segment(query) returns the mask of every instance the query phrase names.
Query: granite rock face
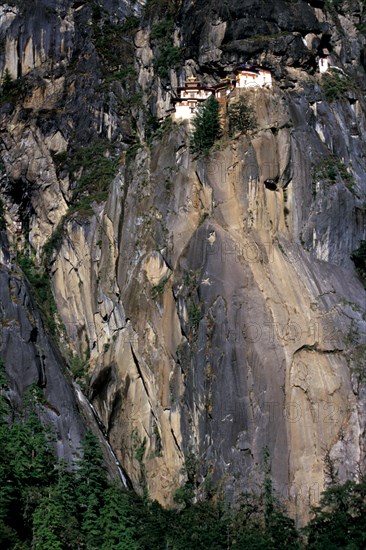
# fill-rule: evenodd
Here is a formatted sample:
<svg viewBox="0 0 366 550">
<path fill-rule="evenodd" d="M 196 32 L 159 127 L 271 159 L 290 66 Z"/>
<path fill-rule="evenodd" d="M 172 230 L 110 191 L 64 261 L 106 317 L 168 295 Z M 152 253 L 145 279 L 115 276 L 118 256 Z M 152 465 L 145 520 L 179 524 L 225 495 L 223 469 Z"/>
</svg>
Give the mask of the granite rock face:
<svg viewBox="0 0 366 550">
<path fill-rule="evenodd" d="M 100 441 L 109 477 L 119 479 L 124 483 L 129 483 L 109 446 L 108 438 L 99 424 L 99 420 L 94 413 L 92 408 L 82 393 L 79 386 L 73 382 L 66 368 L 66 363 L 54 339 L 48 334 L 36 304 L 32 298 L 29 285 L 24 274 L 16 265 L 9 251 L 9 245 L 4 232 L 0 232 L 0 355 L 9 383 L 6 396 L 13 410 L 20 410 L 22 398 L 29 387 L 35 385 L 42 389 L 44 401 L 39 411 L 40 419 L 51 431 L 54 437 L 53 445 L 56 457 L 72 465 L 81 456 L 82 440 L 87 428 L 92 430 Z"/>
<path fill-rule="evenodd" d="M 97 27 L 107 20 L 120 27 L 128 15 L 141 13 L 142 3 L 109 2 L 97 24 L 88 5 L 80 3 L 59 6 L 54 42 L 69 44 L 68 53 L 48 49 L 44 61 L 41 46 L 34 47 L 38 65 L 29 66 L 26 90 L 14 105 L 2 105 L 2 155 L 4 167 L 0 182 L 11 251 L 3 252 L 3 263 L 9 262 L 13 250 L 31 243 L 40 262 L 48 237 L 58 235 L 56 248 L 46 256 L 58 311 L 69 337 L 68 347 L 88 361 L 88 397 L 100 416 L 113 449 L 137 490 L 147 487 L 151 497 L 171 506 L 174 492 L 186 480 L 185 461 L 195 461 L 197 497 L 213 481 L 231 500 L 247 489 L 261 489 L 264 447 L 269 448 L 274 486 L 300 523 L 306 520 L 310 504 L 315 504 L 327 480 L 325 456 L 336 463 L 341 481 L 364 472 L 366 295 L 350 257 L 366 234 L 366 123 L 364 54 L 365 38 L 359 30 L 364 16 L 358 2 L 344 2 L 339 12 L 326 12 L 322 2 L 249 1 L 181 1 L 170 40 L 185 50 L 181 68 L 171 69 L 168 78 L 158 76 L 156 62 L 162 46 L 149 36 L 155 21 L 143 14 L 132 38 L 129 34 L 122 48 L 135 69 L 135 80 L 121 83 L 100 50 Z M 234 66 L 248 60 L 270 66 L 274 81 L 272 89 L 244 90 L 241 95 L 256 113 L 257 128 L 244 135 L 225 136 L 210 157 L 196 158 L 189 152 L 189 129 L 185 124 L 157 127 L 157 121 L 170 113 L 174 88 L 192 73 L 211 84 L 232 73 Z M 73 208 L 73 193 L 83 172 L 72 164 L 75 154 L 98 139 L 113 146 L 107 153 L 118 155 L 107 199 L 91 201 L 91 209 Z M 330 102 L 317 68 L 318 56 L 327 47 L 331 63 L 347 76 L 347 85 L 338 99 Z M 8 6 L 4 23 L 10 35 L 23 14 Z M 40 359 L 29 377 L 43 383 L 44 368 Z M 13 48 L 7 45 L 3 66 L 12 71 Z M 19 323 L 31 351 L 29 321 Z M 14 366 L 14 386 L 28 381 Z M 17 39 L 17 51 L 25 52 L 26 31 Z M 75 421 L 59 426 L 62 441 Z M 51 30 L 47 19 L 40 16 L 45 37 Z M 3 299 L 5 309 L 13 307 L 9 291 Z M 46 380 L 52 385 L 59 375 L 50 370 Z M 61 11 L 72 22 L 65 32 Z M 18 233 L 20 218 L 29 232 Z M 36 25 L 30 16 L 26 29 Z M 50 402 L 59 398 L 50 390 Z M 2 328 L 3 349 L 7 332 Z"/>
<path fill-rule="evenodd" d="M 85 431 L 85 423 L 76 401 L 71 382 L 66 375 L 60 354 L 46 335 L 42 322 L 31 298 L 23 274 L 11 262 L 6 250 L 6 238 L 1 242 L 3 253 L 0 268 L 0 318 L 1 330 L 0 343 L 1 357 L 4 363 L 9 381 L 9 398 L 14 407 L 19 406 L 21 397 L 30 385 L 36 384 L 44 390 L 45 403 L 43 420 L 52 427 L 56 436 L 55 444 L 58 457 L 70 461 L 76 457 L 80 449 L 82 437 Z"/>
</svg>

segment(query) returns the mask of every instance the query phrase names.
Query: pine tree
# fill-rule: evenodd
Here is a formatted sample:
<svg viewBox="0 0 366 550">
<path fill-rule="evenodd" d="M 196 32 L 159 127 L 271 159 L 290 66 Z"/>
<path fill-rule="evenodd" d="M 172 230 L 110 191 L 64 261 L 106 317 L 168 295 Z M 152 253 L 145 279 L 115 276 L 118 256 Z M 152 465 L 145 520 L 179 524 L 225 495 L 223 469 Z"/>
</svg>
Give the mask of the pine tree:
<svg viewBox="0 0 366 550">
<path fill-rule="evenodd" d="M 109 550 L 113 548 L 115 550 L 138 550 L 140 547 L 135 539 L 136 535 L 136 530 L 134 525 L 131 507 L 128 495 L 116 486 L 109 487 L 104 495 L 105 503 L 101 513 L 100 522 L 100 530 L 103 535 L 103 543 L 100 550 Z"/>
<path fill-rule="evenodd" d="M 62 506 L 58 503 L 52 490 L 48 495 L 43 497 L 39 505 L 33 515 L 33 529 L 32 550 L 63 550 L 64 547 L 61 540 L 61 535 L 64 528 L 64 523 L 66 518 L 64 518 Z"/>
<path fill-rule="evenodd" d="M 63 523 L 63 528 L 60 538 L 66 548 L 78 548 L 81 540 L 80 532 L 79 515 L 77 499 L 77 477 L 75 471 L 70 471 L 65 461 L 61 461 L 58 466 L 57 471 L 57 481 L 54 487 L 53 494 L 55 500 L 62 509 Z"/>
<path fill-rule="evenodd" d="M 305 530 L 308 535 L 308 550 L 314 550 L 345 549 L 350 550 L 357 550 L 362 548 L 366 548 L 366 526 L 365 522 L 366 510 L 366 482 L 358 483 L 348 481 L 341 485 L 331 485 L 322 495 L 319 506 L 312 509 L 315 515 Z"/>
<path fill-rule="evenodd" d="M 220 109 L 218 101 L 216 100 L 214 96 L 211 96 L 203 105 L 199 107 L 193 120 L 193 124 L 194 128 L 191 141 L 191 150 L 195 153 L 202 153 L 207 154 L 213 145 L 216 139 L 218 139 L 221 135 L 221 129 L 219 113 Z"/>
<path fill-rule="evenodd" d="M 77 512 L 77 475 L 74 470 L 70 470 L 65 460 L 61 460 L 58 464 L 56 470 L 57 480 L 55 485 L 55 489 L 57 496 L 63 507 L 69 516 L 76 516 Z"/>
<path fill-rule="evenodd" d="M 107 480 L 106 473 L 103 461 L 103 456 L 97 439 L 91 431 L 87 431 L 85 435 L 82 444 L 82 457 L 79 461 L 79 468 L 77 472 L 78 487 L 77 490 L 77 498 L 80 509 L 81 519 L 81 531 L 84 536 L 87 549 L 100 549 L 101 534 L 99 530 L 99 516 L 103 503 L 104 492 L 107 488 Z"/>
<path fill-rule="evenodd" d="M 256 128 L 257 124 L 256 118 L 254 110 L 251 106 L 247 104 L 246 100 L 243 97 L 238 100 L 230 104 L 228 109 L 229 127 L 229 132 L 231 137 L 235 132 L 245 133 Z"/>
<path fill-rule="evenodd" d="M 54 466 L 55 457 L 51 445 L 51 435 L 49 430 L 42 424 L 37 415 L 37 411 L 40 407 L 41 391 L 31 387 L 24 397 L 23 410 L 14 420 L 11 426 L 7 425 L 7 440 L 4 448 L 5 462 L 7 473 L 6 485 L 13 488 L 13 495 L 16 500 L 12 503 L 10 519 L 10 526 L 15 528 L 20 538 L 24 541 L 31 536 L 32 522 L 32 514 L 42 498 L 44 489 L 53 482 L 55 473 Z"/>
<path fill-rule="evenodd" d="M 271 471 L 270 456 L 268 447 L 265 447 L 264 452 L 264 481 L 263 485 L 264 495 L 264 512 L 266 524 L 267 526 L 271 516 L 274 510 L 274 499 L 272 482 Z"/>
<path fill-rule="evenodd" d="M 81 531 L 83 535 L 85 544 L 88 550 L 99 550 L 103 537 L 99 527 L 99 516 L 102 504 L 94 493 L 90 492 L 84 499 L 81 517 Z"/>
<path fill-rule="evenodd" d="M 13 90 L 14 86 L 14 85 L 9 69 L 5 69 L 5 70 L 2 81 L 2 91 L 3 95 L 7 95 Z"/>
<path fill-rule="evenodd" d="M 7 420 L 10 410 L 7 402 L 4 396 L 0 394 L 0 548 L 4 549 L 13 548 L 17 539 L 16 530 L 12 527 L 13 511 L 17 506 L 20 496 L 14 483 L 8 458 L 7 451 L 9 443 L 9 426 Z M 6 388 L 6 381 L 4 373 L 3 366 L 0 361 L 0 388 Z"/>
<path fill-rule="evenodd" d="M 263 506 L 263 499 L 257 495 L 247 493 L 242 495 L 239 501 L 239 507 L 231 512 L 231 519 L 229 529 L 230 548 L 234 550 L 266 550 L 271 549 L 271 543 L 270 538 L 266 530 L 265 525 Z"/>
<path fill-rule="evenodd" d="M 169 549 L 171 546 L 175 550 L 185 550 L 191 548 L 197 550 L 213 549 L 218 550 L 228 548 L 227 543 L 227 517 L 223 512 L 219 505 L 204 501 L 197 503 L 190 507 L 186 508 L 176 515 L 174 525 L 174 529 L 169 538 Z"/>
<path fill-rule="evenodd" d="M 295 527 L 294 521 L 290 518 L 282 511 L 280 506 L 275 497 L 272 484 L 270 455 L 267 446 L 264 450 L 264 515 L 266 531 L 269 541 L 270 541 L 266 548 L 275 550 L 283 545 L 286 548 L 293 550 L 300 548 L 299 537 L 298 533 Z"/>
<path fill-rule="evenodd" d="M 17 502 L 19 499 L 19 494 L 16 489 L 9 464 L 9 458 L 7 452 L 10 434 L 9 429 L 9 424 L 10 408 L 5 396 L 5 392 L 8 388 L 8 381 L 6 375 L 5 366 L 1 357 L 0 360 L 0 548 L 7 549 L 13 548 L 18 539 L 16 531 L 12 525 L 13 510 L 17 508 Z"/>
<path fill-rule="evenodd" d="M 42 485 L 47 485 L 51 482 L 55 475 L 54 466 L 55 459 L 51 444 L 51 435 L 48 429 L 43 426 L 34 410 L 29 410 L 23 417 L 16 419 L 10 429 L 10 435 L 7 449 L 10 465 L 19 486 Z"/>
<path fill-rule="evenodd" d="M 49 484 L 52 480 L 54 459 L 47 430 L 41 423 L 37 416 L 36 411 L 39 404 L 35 399 L 32 391 L 27 392 L 23 404 L 23 409 L 10 424 L 14 413 L 6 399 L 7 381 L 2 361 L 0 367 L 0 544 L 1 548 L 15 548 L 30 538 L 33 511 L 39 502 L 42 496 L 43 487 Z"/>
<path fill-rule="evenodd" d="M 103 496 L 104 491 L 107 487 L 107 478 L 101 450 L 99 443 L 96 437 L 91 431 L 87 431 L 82 442 L 82 457 L 79 461 L 79 466 L 77 475 L 79 482 L 79 493 L 82 495 L 95 495 L 98 500 L 101 501 Z"/>
</svg>

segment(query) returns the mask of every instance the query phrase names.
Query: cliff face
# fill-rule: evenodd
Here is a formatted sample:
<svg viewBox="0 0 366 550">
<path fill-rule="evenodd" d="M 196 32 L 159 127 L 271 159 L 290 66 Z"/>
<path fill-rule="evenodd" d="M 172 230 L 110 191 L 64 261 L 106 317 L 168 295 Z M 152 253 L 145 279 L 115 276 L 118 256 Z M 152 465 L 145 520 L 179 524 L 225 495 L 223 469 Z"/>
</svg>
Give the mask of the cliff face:
<svg viewBox="0 0 366 550">
<path fill-rule="evenodd" d="M 44 410 L 45 422 L 54 429 L 57 439 L 55 443 L 58 457 L 71 461 L 80 446 L 81 438 L 85 431 L 84 423 L 70 384 L 65 377 L 60 357 L 45 333 L 40 317 L 35 308 L 22 274 L 10 261 L 6 248 L 7 242 L 1 233 L 2 259 L 0 270 L 0 290 L 1 356 L 6 366 L 10 389 L 8 397 L 15 407 L 20 405 L 19 401 L 24 392 L 31 384 L 35 384 L 44 389 L 45 405 Z"/>
<path fill-rule="evenodd" d="M 28 19 L 16 6 L 3 6 L 3 27 L 8 29 L 3 65 L 15 76 L 27 75 L 17 100 L 2 106 L 3 199 L 10 243 L 24 248 L 28 240 L 35 249 L 37 262 L 51 234 L 55 248 L 45 247 L 55 300 L 72 348 L 88 363 L 88 395 L 104 423 L 114 450 L 136 488 L 147 487 L 151 497 L 170 505 L 176 488 L 185 481 L 185 460 L 194 458 L 197 495 L 203 494 L 208 483 L 216 483 L 230 499 L 261 484 L 263 449 L 269 447 L 274 485 L 301 521 L 317 500 L 327 478 L 327 460 L 337 465 L 340 481 L 364 471 L 365 390 L 364 377 L 366 333 L 365 293 L 349 256 L 366 237 L 365 90 L 363 15 L 361 2 L 345 2 L 325 10 L 323 2 L 245 1 L 180 2 L 167 38 L 185 53 L 180 68 L 158 72 L 164 44 L 150 35 L 155 20 L 148 3 L 141 17 L 141 3 L 103 2 L 102 12 L 92 11 L 88 3 L 41 3 Z M 241 94 L 255 110 L 258 128 L 246 134 L 223 139 L 209 157 L 197 159 L 189 152 L 189 129 L 184 125 L 151 123 L 170 112 L 172 89 L 186 76 L 197 73 L 205 83 L 217 81 L 247 59 L 272 67 L 273 89 L 244 90 Z M 332 103 L 318 72 L 316 60 L 325 47 L 330 53 L 330 62 L 344 72 L 347 84 Z M 87 169 L 101 176 L 95 159 L 114 169 L 108 194 L 98 185 L 93 195 L 79 182 L 94 186 Z M 111 37 L 122 63 L 111 57 L 101 36 Z M 27 32 L 32 38 L 33 64 L 28 59 Z M 125 33 L 117 41 L 119 27 Z"/>
</svg>

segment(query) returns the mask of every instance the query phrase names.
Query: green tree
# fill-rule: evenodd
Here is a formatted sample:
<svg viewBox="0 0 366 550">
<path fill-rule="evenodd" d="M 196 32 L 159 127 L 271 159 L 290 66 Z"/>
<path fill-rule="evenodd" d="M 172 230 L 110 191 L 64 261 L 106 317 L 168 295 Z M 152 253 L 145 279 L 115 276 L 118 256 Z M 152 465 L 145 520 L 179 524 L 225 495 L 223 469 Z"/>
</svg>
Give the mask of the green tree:
<svg viewBox="0 0 366 550">
<path fill-rule="evenodd" d="M 10 467 L 17 483 L 20 487 L 43 485 L 48 485 L 54 479 L 54 465 L 55 459 L 51 443 L 51 436 L 49 431 L 42 424 L 34 411 L 32 411 L 25 417 L 16 420 L 10 428 L 10 435 L 7 447 L 8 458 Z"/>
<path fill-rule="evenodd" d="M 91 431 L 87 431 L 83 439 L 82 446 L 82 457 L 79 461 L 77 475 L 78 486 L 77 491 L 77 496 L 81 517 L 81 531 L 85 538 L 86 548 L 90 549 L 99 548 L 102 537 L 99 528 L 99 516 L 103 503 L 104 492 L 107 488 L 107 479 L 102 454 L 98 440 Z"/>
<path fill-rule="evenodd" d="M 163 508 L 159 503 L 150 501 L 132 494 L 129 494 L 130 502 L 133 511 L 134 523 L 137 533 L 137 539 L 140 547 L 144 550 L 164 550 L 169 547 L 167 544 L 168 533 L 172 530 L 172 525 L 174 524 L 175 512 Z"/>
<path fill-rule="evenodd" d="M 37 415 L 40 406 L 39 399 L 40 395 L 38 391 L 33 388 L 27 391 L 24 397 L 22 410 L 16 415 L 5 398 L 6 384 L 3 368 L 0 377 L 1 394 L 0 399 L 0 539 L 2 548 L 16 548 L 17 544 L 26 543 L 31 537 L 32 515 L 42 496 L 44 487 L 52 483 L 54 472 L 54 457 L 50 442 L 50 433 L 42 424 Z"/>
<path fill-rule="evenodd" d="M 16 531 L 11 525 L 14 509 L 16 509 L 19 498 L 19 494 L 12 478 L 8 459 L 7 450 L 9 442 L 9 424 L 10 408 L 5 396 L 5 392 L 8 387 L 4 363 L 0 357 L 0 547 L 6 549 L 13 548 L 18 539 Z"/>
<path fill-rule="evenodd" d="M 50 430 L 42 424 L 38 417 L 37 412 L 41 410 L 41 389 L 31 386 L 25 394 L 23 401 L 23 409 L 15 418 L 9 429 L 8 441 L 6 447 L 6 453 L 9 475 L 8 482 L 14 485 L 18 500 L 18 508 L 17 515 L 22 517 L 21 521 L 16 521 L 16 515 L 12 519 L 12 524 L 16 529 L 21 539 L 24 540 L 31 536 L 32 526 L 32 514 L 42 498 L 44 491 L 54 480 L 55 472 L 54 464 L 56 459 L 51 445 L 52 435 Z"/>
<path fill-rule="evenodd" d="M 260 495 L 248 494 L 243 494 L 240 500 L 238 508 L 232 511 L 232 516 L 229 531 L 230 548 L 234 550 L 277 550 L 281 548 L 288 548 L 292 550 L 297 550 L 301 547 L 299 535 L 292 520 L 283 512 L 272 494 L 270 498 L 270 506 L 266 501 L 269 496 L 264 493 Z"/>
<path fill-rule="evenodd" d="M 120 487 L 112 486 L 107 489 L 104 495 L 105 504 L 101 512 L 100 520 L 99 524 L 101 533 L 103 533 L 103 542 L 101 546 L 101 550 L 109 550 L 113 548 L 115 550 L 139 550 L 140 547 L 136 540 L 136 533 L 130 501 L 128 494 L 122 491 Z"/>
<path fill-rule="evenodd" d="M 334 69 L 331 69 L 322 75 L 321 81 L 321 85 L 326 97 L 327 101 L 330 102 L 336 101 L 340 99 L 344 96 L 346 92 L 352 88 L 352 81 L 350 77 Z"/>
<path fill-rule="evenodd" d="M 103 537 L 99 527 L 99 516 L 101 507 L 101 503 L 96 494 L 91 491 L 85 498 L 83 502 L 81 518 L 81 531 L 84 538 L 85 545 L 88 550 L 99 550 Z"/>
<path fill-rule="evenodd" d="M 265 446 L 264 453 L 264 470 L 263 491 L 261 496 L 249 495 L 244 498 L 240 512 L 238 517 L 245 517 L 244 524 L 236 543 L 233 547 L 237 549 L 241 548 L 274 550 L 282 547 L 294 550 L 300 549 L 300 537 L 293 520 L 287 516 L 277 499 L 273 489 L 271 471 L 271 464 L 269 450 Z M 237 517 L 235 522 L 238 523 Z"/>
<path fill-rule="evenodd" d="M 270 455 L 268 447 L 265 447 L 264 452 L 264 479 L 263 486 L 264 508 L 264 514 L 266 525 L 267 526 L 269 522 L 270 518 L 273 513 L 274 509 L 274 498 L 272 482 L 271 471 Z"/>
<path fill-rule="evenodd" d="M 179 65 L 182 59 L 182 49 L 168 42 L 164 42 L 161 47 L 161 51 L 159 56 L 155 60 L 154 66 L 158 74 L 161 78 L 168 78 L 170 69 L 175 68 Z"/>
<path fill-rule="evenodd" d="M 227 517 L 223 512 L 221 506 L 210 502 L 199 502 L 192 506 L 186 508 L 177 514 L 175 519 L 174 526 L 169 537 L 169 548 L 176 550 L 186 550 L 190 548 L 197 550 L 213 549 L 218 550 L 227 548 Z"/>
<path fill-rule="evenodd" d="M 362 240 L 358 248 L 352 253 L 351 257 L 359 274 L 362 279 L 366 288 L 366 240 Z"/>
<path fill-rule="evenodd" d="M 9 95 L 12 91 L 14 87 L 13 79 L 12 78 L 9 69 L 5 69 L 5 71 L 3 77 L 1 87 L 2 85 L 2 91 L 3 95 Z"/>
<path fill-rule="evenodd" d="M 103 457 L 99 442 L 94 434 L 90 430 L 85 433 L 82 443 L 82 457 L 78 462 L 78 466 L 79 466 L 77 474 L 79 485 L 78 491 L 81 496 L 93 494 L 100 501 L 102 501 L 104 491 L 107 487 L 107 481 L 106 470 L 104 464 Z"/>
<path fill-rule="evenodd" d="M 22 90 L 22 86 L 19 80 L 13 80 L 10 73 L 7 68 L 4 73 L 1 81 L 0 100 L 0 104 L 7 102 L 14 102 L 18 97 Z"/>
<path fill-rule="evenodd" d="M 196 114 L 193 120 L 193 126 L 194 128 L 191 140 L 191 149 L 193 153 L 202 153 L 207 154 L 210 150 L 216 140 L 221 136 L 220 111 L 220 107 L 218 102 L 213 95 L 207 100 L 204 104 L 197 108 Z"/>
<path fill-rule="evenodd" d="M 278 505 L 272 513 L 269 519 L 266 530 L 269 537 L 270 543 L 267 547 L 275 550 L 279 548 L 285 548 L 291 550 L 299 550 L 301 547 L 301 542 L 300 537 L 293 520 L 287 516 L 285 512 L 284 513 Z"/>
<path fill-rule="evenodd" d="M 179 504 L 188 507 L 192 505 L 195 495 L 195 489 L 197 473 L 198 463 L 197 459 L 194 453 L 190 452 L 185 455 L 185 463 L 182 472 L 186 474 L 187 478 L 185 484 L 177 489 L 174 496 L 174 501 Z"/>
<path fill-rule="evenodd" d="M 62 534 L 65 522 L 67 518 L 64 517 L 64 511 L 61 504 L 55 497 L 54 491 L 50 490 L 48 495 L 44 496 L 33 514 L 33 529 L 32 550 L 63 550 L 64 547 L 61 541 Z"/>
<path fill-rule="evenodd" d="M 229 131 L 230 137 L 236 132 L 245 133 L 256 128 L 257 124 L 255 113 L 252 107 L 246 103 L 246 99 L 242 97 L 236 101 L 230 104 L 228 108 Z"/>
<path fill-rule="evenodd" d="M 229 527 L 229 537 L 230 547 L 234 550 L 267 550 L 270 546 L 270 539 L 266 530 L 263 507 L 263 495 L 256 495 L 249 493 L 242 495 L 239 500 L 237 509 L 231 511 L 231 519 Z"/>
<path fill-rule="evenodd" d="M 366 511 L 366 481 L 358 484 L 352 481 L 348 481 L 341 485 L 331 485 L 322 495 L 319 506 L 313 509 L 314 517 L 310 522 L 306 529 L 308 536 L 308 544 L 307 548 L 310 550 L 357 550 L 362 548 L 366 548 L 366 525 L 365 521 Z"/>
<path fill-rule="evenodd" d="M 55 484 L 51 489 L 49 493 L 50 500 L 49 507 L 55 506 L 59 513 L 55 515 L 56 521 L 52 524 L 54 531 L 64 548 L 78 548 L 81 542 L 78 505 L 77 500 L 77 477 L 75 472 L 69 469 L 65 461 L 61 461 L 58 465 L 57 470 L 57 480 Z M 57 523 L 60 516 L 61 518 L 61 524 Z"/>
<path fill-rule="evenodd" d="M 271 468 L 270 455 L 267 446 L 264 450 L 264 484 L 263 491 L 265 528 L 268 539 L 268 543 L 267 548 L 274 550 L 283 546 L 288 549 L 295 550 L 300 549 L 300 542 L 299 535 L 296 529 L 294 521 L 285 514 L 275 496 L 273 489 L 271 473 Z"/>
</svg>

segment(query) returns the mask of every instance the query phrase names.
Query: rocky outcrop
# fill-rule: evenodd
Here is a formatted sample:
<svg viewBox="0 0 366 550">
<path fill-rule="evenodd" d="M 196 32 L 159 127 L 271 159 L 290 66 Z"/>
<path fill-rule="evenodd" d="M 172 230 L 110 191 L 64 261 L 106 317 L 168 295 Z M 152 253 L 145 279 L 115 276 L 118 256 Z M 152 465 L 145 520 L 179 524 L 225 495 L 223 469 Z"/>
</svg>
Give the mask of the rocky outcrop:
<svg viewBox="0 0 366 550">
<path fill-rule="evenodd" d="M 80 19 L 86 24 L 85 14 L 89 14 L 87 1 L 62 0 L 57 2 L 53 0 L 38 0 L 35 6 L 14 1 L 2 4 L 0 13 L 1 21 L 1 32 L 4 36 L 4 47 L 6 55 L 2 60 L 2 70 L 8 69 L 13 78 L 18 78 L 28 74 L 35 69 L 46 68 L 52 72 L 68 65 L 79 46 L 77 28 Z M 144 0 L 137 0 L 133 3 L 126 0 L 105 0 L 102 7 L 115 18 L 122 19 L 128 14 L 139 13 L 144 4 Z M 98 9 L 98 5 L 94 4 L 94 9 Z"/>
<path fill-rule="evenodd" d="M 59 458 L 63 458 L 70 462 L 79 452 L 85 428 L 70 382 L 67 378 L 59 352 L 45 334 L 42 322 L 30 297 L 24 276 L 13 264 L 8 253 L 6 240 L 2 239 L 2 259 L 0 267 L 0 322 L 1 326 L 0 355 L 4 363 L 9 382 L 9 399 L 14 407 L 19 407 L 21 398 L 25 391 L 30 385 L 35 384 L 43 389 L 45 399 L 44 412 L 44 421 L 51 427 L 56 436 L 56 450 Z"/>
<path fill-rule="evenodd" d="M 41 420 L 50 431 L 56 457 L 73 466 L 82 453 L 82 439 L 87 429 L 92 430 L 100 442 L 109 476 L 113 479 L 119 479 L 126 487 L 129 482 L 110 446 L 107 436 L 95 411 L 83 394 L 79 386 L 72 381 L 64 357 L 62 357 L 55 341 L 46 331 L 36 304 L 31 298 L 28 283 L 23 273 L 14 263 L 4 232 L 0 232 L 0 358 L 10 385 L 6 391 L 6 398 L 14 412 L 21 410 L 23 397 L 26 391 L 33 385 L 41 389 L 43 398 L 42 405 L 38 411 Z"/>
<path fill-rule="evenodd" d="M 216 35 L 221 25 L 225 23 L 225 31 L 216 47 L 222 46 L 223 53 L 233 53 L 223 57 L 228 60 L 239 59 L 238 56 L 267 55 L 272 50 L 275 55 L 285 55 L 287 60 L 292 59 L 292 63 L 301 60 L 304 64 L 307 58 L 309 65 L 312 53 L 304 45 L 300 36 L 310 33 L 319 34 L 327 30 L 327 25 L 319 22 L 312 8 L 307 3 L 300 0 L 294 3 L 278 1 L 270 5 L 249 0 L 245 2 L 239 1 L 232 1 L 228 4 L 218 3 L 214 0 L 210 2 L 186 2 L 186 10 L 183 27 L 184 44 L 189 47 L 189 57 L 197 57 L 200 64 L 206 65 L 208 52 L 212 50 L 210 46 L 211 37 Z M 211 55 L 210 61 L 216 61 L 217 57 Z"/>
<path fill-rule="evenodd" d="M 274 485 L 300 523 L 306 519 L 310 505 L 315 504 L 327 480 L 325 458 L 335 463 L 341 480 L 359 475 L 364 469 L 365 392 L 364 377 L 366 335 L 365 294 L 349 256 L 366 236 L 365 103 L 362 90 L 366 77 L 359 64 L 365 40 L 357 30 L 360 15 L 354 2 L 348 13 L 325 13 L 320 2 L 244 2 L 212 2 L 182 2 L 171 37 L 176 45 L 184 48 L 185 59 L 180 69 L 170 71 L 170 80 L 156 75 L 156 60 L 162 46 L 149 38 L 153 21 L 143 18 L 132 40 L 135 56 L 136 81 L 121 84 L 108 72 L 97 47 L 95 22 L 88 26 L 88 6 L 68 7 L 75 24 L 73 54 L 84 51 L 75 68 L 65 60 L 65 71 L 42 86 L 34 85 L 19 105 L 3 111 L 3 155 L 6 171 L 2 183 L 9 235 L 17 238 L 10 222 L 22 213 L 29 221 L 30 241 L 40 257 L 47 238 L 57 229 L 57 245 L 48 259 L 56 303 L 72 347 L 88 365 L 88 397 L 97 410 L 115 453 L 137 490 L 147 489 L 151 497 L 171 506 L 175 491 L 186 480 L 185 461 L 194 462 L 196 496 L 201 496 L 211 481 L 232 500 L 247 489 L 260 490 L 263 474 L 263 450 L 269 447 Z M 189 152 L 189 127 L 166 123 L 158 129 L 153 115 L 164 118 L 171 108 L 172 89 L 185 75 L 198 74 L 205 82 L 217 81 L 247 59 L 271 65 L 274 83 L 272 90 L 246 90 L 241 95 L 256 110 L 257 128 L 244 135 L 224 136 L 210 157 L 196 158 Z M 88 166 L 75 167 L 74 155 L 97 136 L 114 145 L 103 153 L 117 159 L 107 201 L 91 200 L 87 209 L 73 203 L 73 192 Z M 325 47 L 349 82 L 336 101 L 329 102 L 317 69 L 317 56 Z M 43 108 L 58 111 L 51 123 L 36 119 Z"/>
<path fill-rule="evenodd" d="M 301 518 L 316 500 L 324 486 L 324 455 L 327 450 L 340 464 L 340 475 L 345 479 L 362 467 L 364 456 L 362 437 L 365 421 L 359 383 L 363 359 L 353 361 L 352 348 L 361 350 L 366 335 L 364 291 L 354 272 L 348 256 L 357 245 L 365 221 L 355 222 L 360 208 L 358 194 L 365 176 L 355 174 L 354 189 L 348 189 L 342 180 L 333 183 L 331 193 L 325 181 L 314 195 L 313 163 L 323 145 L 311 108 L 312 126 L 303 119 L 307 109 L 299 107 L 300 96 L 252 90 L 246 97 L 256 107 L 259 127 L 253 135 L 233 139 L 209 160 L 192 160 L 184 127 L 177 128 L 166 140 L 154 142 L 151 153 L 143 148 L 129 169 L 114 180 L 112 195 L 103 214 L 86 224 L 76 220 L 68 225 L 67 237 L 54 263 L 54 288 L 65 324 L 73 327 L 74 342 L 90 342 L 92 367 L 91 396 L 103 419 L 115 450 L 137 486 L 142 476 L 152 496 L 167 504 L 180 479 L 184 455 L 196 455 L 199 483 L 212 476 L 232 496 L 249 487 L 260 487 L 263 447 L 269 447 L 276 486 Z M 328 120 L 333 112 L 349 120 L 349 107 L 347 103 L 328 108 Z M 279 183 L 276 191 L 266 189 L 263 182 L 270 177 Z M 137 465 L 136 449 L 143 448 L 143 469 Z M 340 203 L 346 205 L 348 214 L 334 214 Z M 310 224 L 317 237 L 304 241 Z M 357 158 L 357 142 L 347 152 Z"/>
</svg>

